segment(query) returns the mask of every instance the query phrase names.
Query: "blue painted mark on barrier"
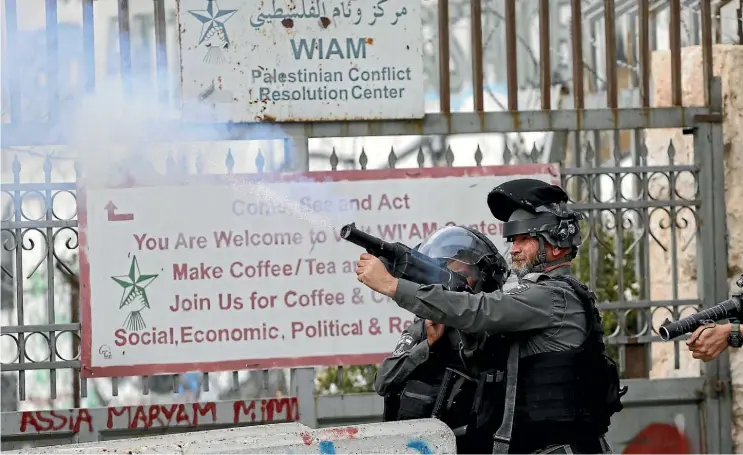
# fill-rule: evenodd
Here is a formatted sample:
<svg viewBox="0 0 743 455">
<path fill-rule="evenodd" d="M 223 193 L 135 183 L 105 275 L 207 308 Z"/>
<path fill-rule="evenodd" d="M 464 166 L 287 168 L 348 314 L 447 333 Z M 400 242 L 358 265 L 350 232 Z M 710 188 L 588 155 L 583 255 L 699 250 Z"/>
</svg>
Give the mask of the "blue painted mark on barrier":
<svg viewBox="0 0 743 455">
<path fill-rule="evenodd" d="M 425 441 L 419 439 L 410 440 L 407 444 L 407 448 L 414 450 L 421 454 L 430 455 L 434 454 L 434 453 Z M 336 455 L 336 447 L 334 442 L 329 440 L 321 440 L 323 441 L 318 441 L 318 443 L 320 454 L 327 454 Z M 307 441 L 304 442 L 307 444 Z"/>
<path fill-rule="evenodd" d="M 336 454 L 336 449 L 333 441 L 320 441 L 319 443 L 320 453 L 323 454 Z"/>
<path fill-rule="evenodd" d="M 421 440 L 412 440 L 408 442 L 407 447 L 416 451 L 421 454 L 432 454 L 434 453 L 429 447 L 425 441 Z"/>
</svg>

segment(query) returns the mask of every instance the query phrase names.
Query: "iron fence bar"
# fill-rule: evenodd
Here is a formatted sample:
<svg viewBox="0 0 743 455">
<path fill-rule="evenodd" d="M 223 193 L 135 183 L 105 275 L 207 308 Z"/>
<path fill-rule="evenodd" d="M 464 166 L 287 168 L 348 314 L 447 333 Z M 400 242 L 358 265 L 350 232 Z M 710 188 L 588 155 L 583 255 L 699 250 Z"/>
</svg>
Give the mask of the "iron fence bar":
<svg viewBox="0 0 743 455">
<path fill-rule="evenodd" d="M 482 0 L 470 0 L 470 13 L 471 21 L 470 25 L 472 53 L 472 76 L 473 98 L 473 106 L 475 112 L 484 112 L 484 96 L 483 81 L 484 77 L 483 70 L 483 53 L 482 30 Z"/>
<path fill-rule="evenodd" d="M 662 174 L 687 172 L 694 173 L 698 172 L 700 168 L 698 165 L 694 164 L 687 165 L 683 164 L 672 164 L 674 165 L 654 166 L 611 166 L 592 168 L 561 167 L 561 171 L 571 176 L 590 175 L 597 174 L 597 175 L 618 173 L 633 174 L 637 173 Z"/>
<path fill-rule="evenodd" d="M 2 371 L 15 371 L 19 372 L 19 375 L 25 371 L 40 370 L 48 370 L 55 371 L 58 369 L 79 369 L 82 363 L 78 360 L 70 360 L 68 361 L 54 361 L 32 362 L 34 363 L 27 362 L 23 364 L 10 363 L 8 364 L 2 364 Z M 55 387 L 53 396 L 49 396 L 52 400 L 56 399 L 56 382 L 53 383 Z M 50 388 L 52 383 L 50 381 Z"/>
<path fill-rule="evenodd" d="M 449 28 L 450 24 L 449 15 L 449 0 L 438 0 L 438 29 L 439 65 L 439 99 L 440 111 L 447 114 L 451 112 L 451 108 L 450 67 L 450 45 Z"/>
<path fill-rule="evenodd" d="M 47 120 L 53 124 L 57 122 L 59 117 L 59 39 L 57 9 L 57 0 L 46 0 L 45 4 L 46 20 L 46 61 L 45 76 L 47 87 Z"/>
<path fill-rule="evenodd" d="M 80 325 L 79 319 L 80 287 L 79 279 L 74 275 L 70 275 L 64 267 L 57 263 L 57 269 L 64 274 L 70 289 L 69 293 L 71 320 L 74 325 Z M 80 367 L 72 369 L 72 391 L 75 408 L 79 408 L 81 399 L 85 396 L 81 388 Z M 81 345 L 79 336 L 73 336 L 72 345 L 73 360 L 80 359 L 80 351 Z M 55 349 L 56 347 L 56 339 L 55 341 Z"/>
<path fill-rule="evenodd" d="M 77 227 L 77 220 L 43 220 L 39 221 L 31 220 L 24 220 L 19 222 L 11 221 L 4 221 L 0 223 L 1 229 L 21 229 L 25 230 L 43 228 L 70 228 Z"/>
<path fill-rule="evenodd" d="M 550 42 L 550 5 L 549 0 L 539 0 L 539 40 L 541 100 L 541 106 L 542 110 L 551 110 L 551 90 L 552 88 L 551 75 L 552 68 Z"/>
<path fill-rule="evenodd" d="M 0 191 L 5 191 L 9 192 L 13 191 L 34 192 L 40 192 L 49 189 L 54 191 L 67 190 L 75 190 L 76 186 L 76 182 L 51 182 L 49 183 L 4 183 L 0 184 Z"/>
<path fill-rule="evenodd" d="M 617 79 L 616 34 L 616 18 L 614 8 L 614 0 L 605 0 L 604 5 L 604 50 L 606 69 L 606 81 L 607 85 L 606 94 L 606 106 L 615 110 L 618 106 L 618 83 Z"/>
<path fill-rule="evenodd" d="M 660 200 L 661 201 L 651 201 L 606 202 L 602 202 L 598 201 L 589 203 L 571 203 L 571 207 L 575 210 L 581 211 L 600 210 L 631 209 L 651 208 L 662 209 L 668 209 L 676 207 L 698 207 L 702 205 L 702 200 L 684 201 L 677 200 L 672 202 Z"/>
<path fill-rule="evenodd" d="M 700 308 L 704 305 L 704 301 L 700 299 L 688 299 L 666 300 L 660 300 L 638 299 L 639 300 L 612 302 L 601 302 L 597 303 L 597 307 L 602 310 L 612 310 L 643 309 L 679 307 L 683 306 L 688 307 L 696 307 Z"/>
<path fill-rule="evenodd" d="M 604 339 L 605 344 L 611 345 L 615 345 L 621 348 L 628 345 L 644 344 L 663 341 L 660 336 L 652 335 L 617 335 L 609 337 L 605 336 Z M 625 364 L 622 369 L 623 378 L 627 373 L 628 368 Z M 624 358 L 622 363 L 625 363 Z"/>
<path fill-rule="evenodd" d="M 712 79 L 713 75 L 712 70 L 712 26 L 711 22 L 712 18 L 711 7 L 710 2 L 702 0 L 700 8 L 701 28 L 702 64 L 705 105 L 709 106 L 712 105 L 711 90 Z"/>
<path fill-rule="evenodd" d="M 121 79 L 125 95 L 131 95 L 133 90 L 132 83 L 132 78 L 130 30 L 129 0 L 118 0 L 118 18 L 120 65 Z"/>
<path fill-rule="evenodd" d="M 671 104 L 674 106 L 682 106 L 682 96 L 681 77 L 682 73 L 681 68 L 681 9 L 680 0 L 668 0 L 670 5 L 670 17 L 668 26 L 669 30 L 669 38 L 671 61 Z"/>
<path fill-rule="evenodd" d="M 516 0 L 505 0 L 505 8 L 506 58 L 507 100 L 507 109 L 510 111 L 518 111 L 519 107 L 518 92 L 518 74 L 517 51 L 517 38 L 518 34 L 516 26 Z"/>
<path fill-rule="evenodd" d="M 640 55 L 640 59 L 639 63 L 641 76 L 641 106 L 647 108 L 650 106 L 650 76 L 651 64 L 649 34 L 650 21 L 649 18 L 649 0 L 638 0 L 639 15 L 638 20 L 639 24 L 639 45 L 637 51 Z"/>
<path fill-rule="evenodd" d="M 95 35 L 94 12 L 94 0 L 82 0 L 82 9 L 83 61 L 85 84 L 85 90 L 89 93 L 93 92 L 96 83 L 95 64 Z"/>
<path fill-rule="evenodd" d="M 50 341 L 49 346 L 49 360 L 50 364 L 56 363 L 57 341 L 54 329 L 55 317 L 55 274 L 56 268 L 54 264 L 55 256 L 55 237 L 53 229 L 50 225 L 45 228 L 46 248 L 46 256 L 45 260 L 46 266 L 47 287 L 46 292 L 47 322 L 50 324 L 49 337 Z M 54 216 L 53 208 L 54 202 L 52 190 L 47 188 L 44 193 L 45 213 L 45 221 L 48 223 L 54 220 Z M 50 378 L 50 396 L 52 400 L 57 399 L 57 373 L 56 369 L 50 368 L 49 372 Z M 52 162 L 48 154 L 43 165 L 44 179 L 45 183 L 50 184 L 52 179 Z M 56 10 L 56 1 L 54 6 Z"/>
<path fill-rule="evenodd" d="M 161 103 L 165 104 L 169 104 L 168 62 L 167 54 L 165 0 L 153 0 L 154 14 L 156 64 L 157 68 L 157 81 L 159 92 L 159 98 Z"/>
<path fill-rule="evenodd" d="M 14 252 L 15 256 L 14 273 L 14 278 L 16 282 L 16 314 L 17 324 L 21 325 L 25 324 L 24 312 L 23 265 L 23 240 L 24 231 L 19 228 L 13 229 L 14 241 Z M 25 338 L 23 333 L 19 333 L 17 338 L 18 360 L 19 371 L 18 372 L 18 397 L 20 401 L 24 401 L 26 397 L 25 390 L 25 382 L 26 378 L 24 365 L 25 363 Z M 15 190 L 13 196 L 13 201 L 18 201 L 14 206 L 14 218 L 16 222 L 21 222 L 23 217 L 20 191 Z M 13 174 L 13 182 L 16 184 L 20 183 L 20 172 L 21 166 L 16 156 L 12 166 Z"/>
<path fill-rule="evenodd" d="M 8 75 L 7 76 L 9 103 L 8 116 L 11 123 L 19 123 L 22 119 L 23 113 L 21 109 L 20 75 L 18 66 L 13 63 L 18 61 L 19 55 L 17 46 L 9 46 L 5 45 L 2 50 L 4 55 L 2 72 Z M 5 42 L 18 43 L 18 31 L 17 0 L 5 0 L 5 16 L 3 20 L 5 27 Z M 9 65 L 8 62 L 14 62 Z"/>
<path fill-rule="evenodd" d="M 584 79 L 583 56 L 583 37 L 582 6 L 581 0 L 571 0 L 571 18 L 572 50 L 571 55 L 573 98 L 574 108 L 580 110 L 584 108 Z"/>
<path fill-rule="evenodd" d="M 0 334 L 10 334 L 32 332 L 37 332 L 48 331 L 51 329 L 61 332 L 70 331 L 79 331 L 81 327 L 81 323 L 56 323 L 54 324 L 46 324 L 24 325 L 16 325 L 2 326 L 0 329 Z"/>
<path fill-rule="evenodd" d="M 308 124 L 288 125 L 302 130 L 304 138 L 372 137 L 378 136 L 474 134 L 481 133 L 541 132 L 558 130 L 583 131 L 638 129 L 693 128 L 699 117 L 711 114 L 707 107 L 665 107 L 648 110 L 641 108 L 566 110 L 555 111 L 529 110 L 516 112 L 498 111 L 479 113 L 460 112 L 448 114 L 426 114 L 422 120 L 401 120 L 334 122 L 315 122 Z M 243 123 L 229 124 L 177 124 L 165 123 L 146 125 L 151 129 L 141 132 L 153 142 L 243 140 L 248 136 L 253 140 L 284 139 L 278 131 L 266 132 L 264 125 Z M 43 125 L 20 125 L 16 127 L 5 124 L 2 129 L 4 147 L 21 146 L 63 145 L 69 143 L 69 132 L 63 128 L 53 129 Z M 713 114 L 714 121 L 721 121 L 721 115 Z"/>
</svg>

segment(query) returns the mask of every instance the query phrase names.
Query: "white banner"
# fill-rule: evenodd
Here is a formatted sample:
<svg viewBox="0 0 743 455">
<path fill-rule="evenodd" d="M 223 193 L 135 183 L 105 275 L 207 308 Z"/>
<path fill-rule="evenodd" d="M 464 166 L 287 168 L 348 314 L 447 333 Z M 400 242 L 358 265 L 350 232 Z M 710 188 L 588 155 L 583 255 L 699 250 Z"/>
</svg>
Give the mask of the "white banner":
<svg viewBox="0 0 743 455">
<path fill-rule="evenodd" d="M 81 269 L 83 321 L 83 373 L 86 377 L 139 375 L 262 368 L 376 363 L 391 352 L 404 327 L 415 317 L 390 300 L 358 283 L 355 276 L 355 262 L 364 250 L 338 237 L 340 225 L 351 223 L 383 239 L 413 246 L 446 224 L 467 224 L 488 235 L 503 252 L 502 226 L 490 213 L 485 198 L 494 186 L 511 179 L 529 177 L 559 183 L 557 164 L 511 166 L 323 172 L 289 176 L 216 176 L 179 185 L 114 188 L 80 188 Z"/>
<path fill-rule="evenodd" d="M 284 0 L 262 1 L 232 0 L 179 0 L 178 17 L 180 28 L 181 82 L 184 120 L 198 122 L 228 122 L 349 120 L 419 118 L 424 116 L 424 91 L 420 0 Z"/>
</svg>

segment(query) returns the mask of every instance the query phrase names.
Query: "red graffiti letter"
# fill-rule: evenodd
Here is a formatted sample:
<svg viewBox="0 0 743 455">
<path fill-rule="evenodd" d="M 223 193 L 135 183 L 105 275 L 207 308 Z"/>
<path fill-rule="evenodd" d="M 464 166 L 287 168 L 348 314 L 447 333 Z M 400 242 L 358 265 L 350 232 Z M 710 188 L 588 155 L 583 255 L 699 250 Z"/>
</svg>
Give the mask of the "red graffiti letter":
<svg viewBox="0 0 743 455">
<path fill-rule="evenodd" d="M 107 428 L 111 430 L 114 426 L 114 417 L 121 416 L 125 414 L 130 414 L 128 407 L 120 408 L 113 407 L 109 407 L 107 411 Z M 129 420 L 127 417 L 127 424 Z"/>
<path fill-rule="evenodd" d="M 34 417 L 33 412 L 25 411 L 21 414 L 20 433 L 25 433 L 28 429 L 29 424 L 37 432 L 41 432 L 39 424 Z"/>
<path fill-rule="evenodd" d="M 233 423 L 237 424 L 241 420 L 240 418 L 242 414 L 250 416 L 252 422 L 255 422 L 256 415 L 255 414 L 255 401 L 251 401 L 247 407 L 245 401 L 236 401 L 233 405 Z"/>
<path fill-rule="evenodd" d="M 73 432 L 75 433 L 79 433 L 81 424 L 82 421 L 88 424 L 88 431 L 91 432 L 93 431 L 92 418 L 87 409 L 80 409 L 74 423 Z"/>
<path fill-rule="evenodd" d="M 133 429 L 138 428 L 138 422 L 142 421 L 141 422 L 144 428 L 149 428 L 149 423 L 143 406 L 137 406 L 133 416 L 129 419 L 128 428 Z"/>
<path fill-rule="evenodd" d="M 156 405 L 154 406 L 150 406 L 148 410 L 148 422 L 149 426 L 152 426 L 155 421 L 159 421 L 162 425 L 162 423 L 160 420 L 161 407 Z"/>
<path fill-rule="evenodd" d="M 159 407 L 160 411 L 164 416 L 164 420 L 162 423 L 163 426 L 168 426 L 172 421 L 172 419 L 175 414 L 177 409 L 177 405 L 163 405 Z"/>
<path fill-rule="evenodd" d="M 216 407 L 215 403 L 211 402 L 205 403 L 193 403 L 193 425 L 199 425 L 199 416 L 204 417 L 211 413 L 212 419 L 212 423 L 216 422 Z"/>
<path fill-rule="evenodd" d="M 185 406 L 183 404 L 179 404 L 177 408 L 176 423 L 179 424 L 191 425 L 191 422 L 189 417 L 185 410 Z"/>
<path fill-rule="evenodd" d="M 275 419 L 275 414 L 285 412 L 286 416 L 285 420 L 290 421 L 295 421 L 295 414 L 298 419 L 298 401 L 296 397 L 292 397 L 290 398 L 274 398 L 267 400 L 262 400 L 262 408 L 263 420 L 266 422 L 273 422 Z"/>
</svg>

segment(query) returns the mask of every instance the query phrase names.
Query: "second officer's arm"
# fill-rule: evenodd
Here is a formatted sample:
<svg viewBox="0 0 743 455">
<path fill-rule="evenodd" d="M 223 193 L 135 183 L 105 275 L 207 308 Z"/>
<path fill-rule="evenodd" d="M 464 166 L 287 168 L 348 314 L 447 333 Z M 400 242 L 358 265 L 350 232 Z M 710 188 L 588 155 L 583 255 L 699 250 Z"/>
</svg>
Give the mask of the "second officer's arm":
<svg viewBox="0 0 743 455">
<path fill-rule="evenodd" d="M 560 323 L 553 318 L 558 318 L 566 303 L 565 291 L 559 288 L 527 282 L 505 293 L 501 291 L 474 294 L 444 290 L 441 285 L 421 285 L 399 278 L 393 300 L 401 307 L 420 317 L 469 333 L 508 333 L 521 332 L 550 328 Z"/>
<path fill-rule="evenodd" d="M 410 374 L 429 358 L 429 347 L 426 334 L 424 319 L 416 318 L 413 323 L 404 329 L 398 342 L 391 356 L 386 358 L 379 367 L 374 380 L 374 389 L 381 396 L 401 391 Z"/>
</svg>

